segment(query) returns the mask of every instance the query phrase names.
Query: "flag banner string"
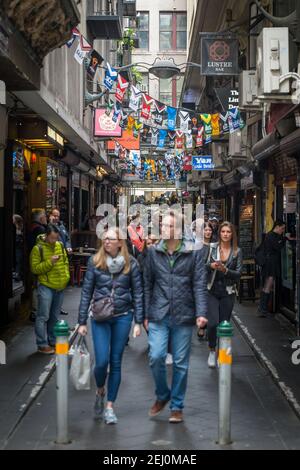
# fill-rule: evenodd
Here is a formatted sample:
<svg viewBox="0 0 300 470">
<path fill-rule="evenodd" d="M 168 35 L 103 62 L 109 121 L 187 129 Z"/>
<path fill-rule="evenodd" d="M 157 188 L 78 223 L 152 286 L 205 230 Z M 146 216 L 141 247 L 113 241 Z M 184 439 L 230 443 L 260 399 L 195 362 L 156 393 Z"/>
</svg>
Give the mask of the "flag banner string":
<svg viewBox="0 0 300 470">
<path fill-rule="evenodd" d="M 122 129 L 133 133 L 133 137 L 140 138 L 140 143 L 146 148 L 150 147 L 165 154 L 154 158 L 142 156 L 140 151 L 129 151 L 119 143 L 117 139 L 111 138 L 115 145 L 117 153 L 119 168 L 141 179 L 155 181 L 176 180 L 184 178 L 184 174 L 190 171 L 192 166 L 186 163 L 196 151 L 199 156 L 204 151 L 204 147 L 215 139 L 244 128 L 245 124 L 238 107 L 231 108 L 226 112 L 202 113 L 182 107 L 172 106 L 154 98 L 147 93 L 142 91 L 122 74 L 122 70 L 113 67 L 91 46 L 78 29 L 74 28 L 70 39 L 66 44 L 67 48 L 75 47 L 74 59 L 86 69 L 86 81 L 96 84 L 100 91 L 104 88 L 104 97 L 106 109 L 106 113 L 113 121 L 118 122 Z M 99 74 L 100 68 L 106 71 L 103 79 Z M 101 65 L 105 62 L 106 66 Z"/>
</svg>

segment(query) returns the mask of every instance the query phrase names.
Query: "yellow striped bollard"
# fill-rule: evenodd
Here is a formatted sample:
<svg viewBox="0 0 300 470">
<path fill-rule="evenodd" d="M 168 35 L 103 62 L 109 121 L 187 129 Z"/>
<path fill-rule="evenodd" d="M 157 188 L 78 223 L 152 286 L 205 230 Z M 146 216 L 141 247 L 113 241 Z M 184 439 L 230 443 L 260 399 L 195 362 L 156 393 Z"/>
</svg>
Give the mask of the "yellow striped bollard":
<svg viewBox="0 0 300 470">
<path fill-rule="evenodd" d="M 232 365 L 232 344 L 233 328 L 230 322 L 224 321 L 217 327 L 217 335 L 219 339 L 219 358 L 218 356 L 219 364 L 219 434 L 218 443 L 221 445 L 227 445 L 231 444 L 231 387 Z"/>
<path fill-rule="evenodd" d="M 69 341 L 69 326 L 65 319 L 57 322 L 54 329 L 54 333 L 56 338 L 56 365 L 57 397 L 57 435 L 56 442 L 59 444 L 68 444 L 70 441 L 68 437 L 68 363 Z"/>
</svg>

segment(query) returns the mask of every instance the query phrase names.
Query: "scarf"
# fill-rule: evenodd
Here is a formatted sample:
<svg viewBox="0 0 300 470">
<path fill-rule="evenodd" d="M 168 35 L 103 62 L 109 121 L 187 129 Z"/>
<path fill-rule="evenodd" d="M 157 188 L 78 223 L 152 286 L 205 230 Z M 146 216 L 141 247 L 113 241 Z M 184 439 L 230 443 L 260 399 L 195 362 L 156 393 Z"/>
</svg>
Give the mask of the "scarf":
<svg viewBox="0 0 300 470">
<path fill-rule="evenodd" d="M 125 260 L 123 256 L 119 254 L 114 258 L 113 258 L 109 255 L 107 255 L 107 266 L 110 273 L 113 274 L 120 273 L 123 269 L 125 265 Z"/>
</svg>

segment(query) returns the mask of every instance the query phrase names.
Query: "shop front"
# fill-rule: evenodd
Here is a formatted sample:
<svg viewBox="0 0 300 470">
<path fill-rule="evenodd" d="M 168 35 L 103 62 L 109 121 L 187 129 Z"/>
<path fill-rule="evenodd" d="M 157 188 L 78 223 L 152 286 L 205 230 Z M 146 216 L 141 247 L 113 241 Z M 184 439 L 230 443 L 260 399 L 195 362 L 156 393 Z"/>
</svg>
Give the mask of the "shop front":
<svg viewBox="0 0 300 470">
<path fill-rule="evenodd" d="M 287 314 L 292 320 L 296 320 L 296 245 L 296 234 L 297 200 L 297 182 L 295 176 L 284 177 L 280 185 L 276 185 L 277 218 L 283 219 L 286 224 L 286 233 L 287 237 L 285 241 L 284 247 L 281 252 L 281 276 L 278 285 L 278 289 L 277 302 L 280 310 Z"/>
</svg>

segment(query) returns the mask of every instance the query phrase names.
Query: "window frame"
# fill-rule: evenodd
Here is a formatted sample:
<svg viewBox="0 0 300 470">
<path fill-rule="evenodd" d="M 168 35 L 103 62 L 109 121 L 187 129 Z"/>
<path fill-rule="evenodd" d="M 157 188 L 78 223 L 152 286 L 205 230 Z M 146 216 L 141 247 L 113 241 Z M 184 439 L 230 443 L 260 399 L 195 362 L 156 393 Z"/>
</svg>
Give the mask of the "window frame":
<svg viewBox="0 0 300 470">
<path fill-rule="evenodd" d="M 150 47 L 150 12 L 145 10 L 141 11 L 136 12 L 139 13 L 141 15 L 147 15 L 148 19 L 148 29 L 140 29 L 138 26 L 136 29 L 137 36 L 139 39 L 139 49 L 143 51 L 149 51 Z M 140 42 L 139 33 L 142 32 L 147 32 L 147 48 L 144 48 L 140 47 Z"/>
<path fill-rule="evenodd" d="M 185 11 L 178 11 L 174 12 L 166 11 L 160 11 L 159 14 L 159 51 L 185 51 L 187 47 L 187 24 L 185 30 L 181 30 L 177 30 L 177 16 L 180 15 L 185 15 L 187 21 L 187 12 Z M 164 32 L 171 32 L 171 47 L 170 49 L 162 48 L 161 45 L 161 33 Z M 171 31 L 169 30 L 162 30 L 161 27 L 161 16 L 163 15 L 167 15 L 171 16 Z M 181 48 L 177 47 L 177 34 L 178 32 L 182 32 L 184 31 L 185 32 L 186 38 L 186 44 L 184 48 Z"/>
</svg>

